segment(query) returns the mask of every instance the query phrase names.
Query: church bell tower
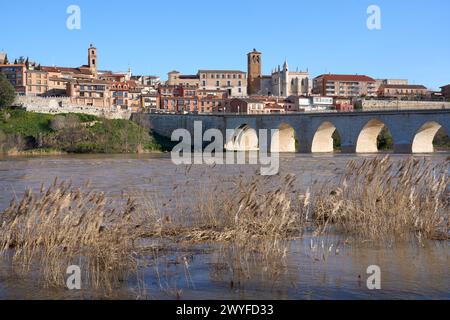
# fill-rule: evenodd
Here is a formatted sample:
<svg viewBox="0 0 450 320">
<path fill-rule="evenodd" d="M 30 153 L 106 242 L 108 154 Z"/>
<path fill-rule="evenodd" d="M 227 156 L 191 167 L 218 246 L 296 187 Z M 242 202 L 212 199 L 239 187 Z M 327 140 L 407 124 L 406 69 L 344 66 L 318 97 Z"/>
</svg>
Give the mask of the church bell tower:
<svg viewBox="0 0 450 320">
<path fill-rule="evenodd" d="M 88 50 L 88 65 L 91 72 L 95 75 L 97 75 L 97 63 L 98 65 L 97 56 L 97 49 L 91 44 Z"/>
<path fill-rule="evenodd" d="M 261 61 L 262 53 L 256 51 L 256 49 L 252 49 L 254 50 L 248 54 L 248 95 L 255 95 L 259 93 L 261 89 L 262 62 Z"/>
</svg>

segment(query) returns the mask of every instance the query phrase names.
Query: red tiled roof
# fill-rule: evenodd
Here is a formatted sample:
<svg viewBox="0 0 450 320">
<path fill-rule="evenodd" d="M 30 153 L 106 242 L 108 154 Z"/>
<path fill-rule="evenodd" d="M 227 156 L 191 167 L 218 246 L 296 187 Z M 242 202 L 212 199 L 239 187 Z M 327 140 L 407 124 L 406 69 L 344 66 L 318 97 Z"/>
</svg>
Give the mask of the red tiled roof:
<svg viewBox="0 0 450 320">
<path fill-rule="evenodd" d="M 84 74 L 88 75 L 93 74 L 88 70 L 77 68 L 60 67 L 56 66 L 50 67 L 52 66 L 42 66 L 41 69 L 42 71 L 51 72 L 61 73 L 62 72 L 66 72 L 78 74 Z"/>
<path fill-rule="evenodd" d="M 317 77 L 318 78 L 322 78 L 326 80 L 337 81 L 345 81 L 364 82 L 375 82 L 376 80 L 372 78 L 365 75 L 353 75 L 329 74 L 325 74 Z"/>
<path fill-rule="evenodd" d="M 383 88 L 396 89 L 428 89 L 424 86 L 422 85 L 382 85 Z"/>
<path fill-rule="evenodd" d="M 123 74 L 103 74 L 99 75 L 99 77 L 124 77 L 127 75 Z"/>
<path fill-rule="evenodd" d="M 181 75 L 180 74 L 179 79 L 192 79 L 196 80 L 200 78 L 196 75 Z"/>
</svg>

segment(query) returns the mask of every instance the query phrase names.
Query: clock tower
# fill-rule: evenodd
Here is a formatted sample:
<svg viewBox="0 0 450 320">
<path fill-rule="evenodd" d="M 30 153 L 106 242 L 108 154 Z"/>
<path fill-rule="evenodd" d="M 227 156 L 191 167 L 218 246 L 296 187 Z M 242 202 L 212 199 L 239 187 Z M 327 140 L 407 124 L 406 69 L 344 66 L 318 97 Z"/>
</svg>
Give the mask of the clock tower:
<svg viewBox="0 0 450 320">
<path fill-rule="evenodd" d="M 262 54 L 254 49 L 253 48 L 253 52 L 248 53 L 248 95 L 255 95 L 259 93 L 261 89 L 261 85 L 262 67 L 261 58 Z"/>
</svg>

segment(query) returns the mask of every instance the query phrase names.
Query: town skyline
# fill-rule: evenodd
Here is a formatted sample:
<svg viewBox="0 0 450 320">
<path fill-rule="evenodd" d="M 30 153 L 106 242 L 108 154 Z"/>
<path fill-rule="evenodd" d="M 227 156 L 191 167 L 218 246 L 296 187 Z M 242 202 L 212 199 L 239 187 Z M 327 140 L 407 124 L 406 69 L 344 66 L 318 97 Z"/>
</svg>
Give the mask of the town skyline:
<svg viewBox="0 0 450 320">
<path fill-rule="evenodd" d="M 246 71 L 246 53 L 255 48 L 263 53 L 263 73 L 267 74 L 287 59 L 292 70 L 309 70 L 312 77 L 328 73 L 367 74 L 377 78 L 392 78 L 409 79 L 411 84 L 421 83 L 434 90 L 447 83 L 450 66 L 446 57 L 450 56 L 450 46 L 442 41 L 438 47 L 426 46 L 426 42 L 435 39 L 445 39 L 446 26 L 450 24 L 445 18 L 445 9 L 450 4 L 440 1 L 431 1 L 424 3 L 393 4 L 386 1 L 377 1 L 381 9 L 382 27 L 379 31 L 366 29 L 367 7 L 372 3 L 364 1 L 336 5 L 332 3 L 320 6 L 305 2 L 299 4 L 289 1 L 281 1 L 279 6 L 284 7 L 282 21 L 271 28 L 267 24 L 270 17 L 276 17 L 265 3 L 258 6 L 253 2 L 239 5 L 235 2 L 230 2 L 226 10 L 218 10 L 213 17 L 209 16 L 192 21 L 187 25 L 180 18 L 180 12 L 187 16 L 194 10 L 199 10 L 197 17 L 202 17 L 202 12 L 211 12 L 212 6 L 203 2 L 189 5 L 175 3 L 184 10 L 178 10 L 174 16 L 175 22 L 168 23 L 170 15 L 160 10 L 162 5 L 157 3 L 139 3 L 141 10 L 132 14 L 125 9 L 121 16 L 124 20 L 133 22 L 118 26 L 106 17 L 114 17 L 120 9 L 118 5 L 103 6 L 78 0 L 81 11 L 81 30 L 69 30 L 64 26 L 67 18 L 66 8 L 71 4 L 65 1 L 57 4 L 41 3 L 37 4 L 26 1 L 20 4 L 5 3 L 5 12 L 25 5 L 29 9 L 24 12 L 25 24 L 14 27 L 14 32 L 3 37 L 0 50 L 7 52 L 10 59 L 27 56 L 43 65 L 78 66 L 85 60 L 82 48 L 93 42 L 100 51 L 99 68 L 103 70 L 124 71 L 131 67 L 134 74 L 158 74 L 164 81 L 169 70 L 177 70 L 185 74 L 192 74 L 201 69 L 235 69 Z M 245 20 L 258 15 L 264 23 L 247 26 Z M 9 25 L 11 17 L 6 16 L 0 23 L 4 29 Z M 40 23 L 34 23 L 37 18 L 28 12 L 42 12 Z M 145 12 L 156 12 L 149 21 L 145 19 Z M 124 38 L 124 45 L 117 45 L 114 38 Z M 333 30 L 333 34 L 329 35 L 323 30 Z M 38 35 L 43 33 L 47 35 L 43 40 Z M 22 43 L 18 38 L 27 38 Z M 131 1 L 130 8 L 137 3 Z M 352 34 L 351 39 L 344 34 Z M 152 25 L 147 29 L 146 22 Z M 321 20 L 326 22 L 319 25 Z"/>
</svg>

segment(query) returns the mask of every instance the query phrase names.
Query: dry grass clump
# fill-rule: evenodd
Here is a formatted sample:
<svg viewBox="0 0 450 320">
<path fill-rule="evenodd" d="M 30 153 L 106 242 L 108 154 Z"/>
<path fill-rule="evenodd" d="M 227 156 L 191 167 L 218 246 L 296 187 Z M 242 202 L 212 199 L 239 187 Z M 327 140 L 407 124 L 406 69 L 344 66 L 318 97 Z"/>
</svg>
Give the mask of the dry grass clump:
<svg viewBox="0 0 450 320">
<path fill-rule="evenodd" d="M 298 199 L 294 187 L 295 177 L 291 175 L 285 175 L 274 189 L 267 186 L 267 178 L 255 176 L 249 181 L 242 179 L 235 181 L 231 188 L 217 189 L 212 192 L 199 193 L 193 213 L 186 218 L 195 222 L 196 227 L 190 230 L 191 239 L 199 238 L 199 240 L 236 240 L 243 243 L 251 239 L 287 239 L 300 235 L 305 221 L 303 211 L 307 206 L 298 206 Z"/>
<path fill-rule="evenodd" d="M 110 290 L 121 281 L 126 280 L 130 273 L 135 272 L 135 256 L 140 253 L 134 242 L 141 237 L 141 227 L 145 220 L 138 212 L 134 201 L 129 199 L 121 211 L 107 208 L 104 194 L 95 192 L 84 193 L 79 189 L 74 189 L 67 183 L 55 181 L 46 191 L 43 186 L 38 194 L 33 194 L 31 190 L 27 191 L 20 202 L 13 201 L 10 205 L 0 216 L 0 253 L 4 257 L 10 258 L 11 263 L 24 272 L 37 271 L 46 285 L 65 286 L 66 270 L 69 265 L 79 265 L 82 271 L 83 290 L 87 287 Z"/>
<path fill-rule="evenodd" d="M 186 237 L 187 241 L 201 242 L 208 241 L 221 242 L 223 245 L 218 256 L 218 265 L 226 264 L 233 274 L 248 278 L 258 274 L 264 277 L 268 276 L 272 279 L 277 276 L 286 265 L 286 260 L 291 240 L 302 234 L 306 221 L 306 211 L 310 205 L 306 196 L 299 206 L 298 194 L 294 189 L 295 176 L 291 175 L 282 176 L 273 188 L 269 186 L 269 178 L 255 176 L 248 181 L 242 178 L 235 181 L 233 186 L 222 189 L 215 188 L 213 192 L 200 193 L 196 208 L 188 219 L 196 221 L 194 228 L 187 230 Z"/>
<path fill-rule="evenodd" d="M 400 238 L 406 238 L 411 235 L 415 235 L 420 239 L 424 238 L 428 239 L 448 237 L 449 210 L 448 193 L 448 162 L 437 164 L 425 159 L 419 160 L 412 157 L 401 161 L 391 161 L 390 156 L 360 162 L 352 161 L 348 164 L 346 172 L 337 184 L 329 183 L 323 185 L 317 191 L 314 198 L 314 211 L 316 221 L 324 231 L 332 224 L 355 236 L 363 239 L 376 240 Z"/>
</svg>

